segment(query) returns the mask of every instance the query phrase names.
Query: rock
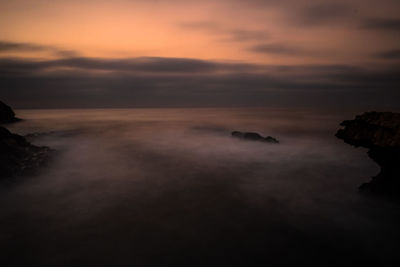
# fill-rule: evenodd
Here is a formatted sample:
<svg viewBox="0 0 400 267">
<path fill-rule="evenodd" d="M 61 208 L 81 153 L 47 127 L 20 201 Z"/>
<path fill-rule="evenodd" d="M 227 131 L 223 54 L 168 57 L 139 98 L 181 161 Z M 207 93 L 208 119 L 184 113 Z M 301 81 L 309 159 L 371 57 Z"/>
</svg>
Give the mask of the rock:
<svg viewBox="0 0 400 267">
<path fill-rule="evenodd" d="M 266 142 L 271 143 L 278 143 L 280 142 L 276 139 L 270 136 L 264 137 L 257 133 L 253 132 L 246 132 L 234 131 L 230 134 L 234 137 L 247 140 L 258 141 Z"/>
<path fill-rule="evenodd" d="M 17 118 L 16 119 L 15 114 L 11 108 L 7 105 L 1 101 L 0 102 L 0 123 L 9 123 L 18 121 L 21 120 Z"/>
<path fill-rule="evenodd" d="M 28 139 L 28 140 L 31 139 L 48 135 L 56 133 L 53 131 L 49 131 L 47 132 L 35 132 L 24 135 L 24 137 Z"/>
<path fill-rule="evenodd" d="M 275 138 L 271 136 L 266 136 L 268 137 L 265 137 L 263 141 L 265 142 L 274 143 L 279 143 L 279 141 Z"/>
<path fill-rule="evenodd" d="M 379 174 L 372 178 L 371 182 L 362 184 L 359 188 L 360 191 L 365 192 L 391 194 L 397 194 L 400 190 L 400 113 L 384 112 L 368 112 L 359 115 L 353 120 L 349 120 L 343 121 L 340 125 L 345 127 L 336 133 L 336 137 L 342 139 L 347 143 L 356 147 L 361 146 L 369 149 L 368 153 L 369 157 L 377 163 L 381 169 Z"/>
<path fill-rule="evenodd" d="M 31 144 L 23 137 L 19 135 L 11 133 L 5 127 L 0 127 L 0 178 L 4 178 L 18 175 L 28 173 L 26 172 L 32 171 L 38 166 L 45 162 L 45 161 L 49 156 L 50 149 L 46 147 L 41 147 L 35 146 Z"/>
</svg>

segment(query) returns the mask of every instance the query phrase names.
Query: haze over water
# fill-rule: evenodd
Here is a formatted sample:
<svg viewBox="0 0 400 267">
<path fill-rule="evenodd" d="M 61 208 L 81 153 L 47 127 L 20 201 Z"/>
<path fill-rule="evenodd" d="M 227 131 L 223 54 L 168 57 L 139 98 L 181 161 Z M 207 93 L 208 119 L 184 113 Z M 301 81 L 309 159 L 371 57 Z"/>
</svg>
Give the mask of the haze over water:
<svg viewBox="0 0 400 267">
<path fill-rule="evenodd" d="M 364 149 L 354 149 L 334 137 L 340 122 L 351 115 L 344 113 L 316 113 L 310 110 L 201 108 L 197 109 L 147 109 L 17 110 L 18 115 L 26 120 L 9 127 L 11 131 L 21 134 L 36 132 L 45 134 L 29 139 L 35 145 L 46 145 L 56 150 L 52 160 L 34 176 L 3 181 L 0 194 L 1 259 L 19 266 L 279 266 L 306 263 L 321 266 L 345 266 L 356 264 L 391 265 L 396 259 L 395 245 L 399 237 L 399 212 L 395 205 L 378 199 L 365 198 L 357 192 L 357 187 L 378 172 L 378 167 L 368 158 Z M 253 131 L 278 138 L 282 144 L 277 145 L 233 139 L 230 135 L 232 130 Z"/>
</svg>

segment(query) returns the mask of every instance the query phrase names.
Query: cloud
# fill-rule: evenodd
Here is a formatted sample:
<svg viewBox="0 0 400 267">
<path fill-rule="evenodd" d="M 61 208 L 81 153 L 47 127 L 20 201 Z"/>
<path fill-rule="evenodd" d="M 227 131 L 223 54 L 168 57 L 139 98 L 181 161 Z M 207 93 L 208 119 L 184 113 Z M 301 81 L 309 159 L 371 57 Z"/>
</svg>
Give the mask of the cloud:
<svg viewBox="0 0 400 267">
<path fill-rule="evenodd" d="M 330 23 L 337 23 L 344 20 L 345 18 L 353 16 L 357 12 L 356 9 L 347 3 L 346 4 L 338 2 L 320 2 L 310 6 L 306 6 L 300 10 L 297 14 L 295 22 L 310 26 L 317 26 L 324 25 Z"/>
<path fill-rule="evenodd" d="M 4 58 L 0 58 L 0 67 L 4 73 L 5 71 L 17 73 L 49 71 L 68 68 L 74 70 L 122 72 L 134 72 L 151 74 L 158 73 L 177 73 L 182 74 L 208 73 L 222 71 L 247 71 L 256 69 L 258 66 L 254 64 L 236 63 L 229 63 L 186 58 L 143 57 L 122 59 L 114 59 L 82 57 L 66 57 L 53 60 L 41 60 L 43 61 Z"/>
<path fill-rule="evenodd" d="M 253 41 L 257 41 L 264 40 L 269 38 L 269 36 L 266 32 L 260 31 L 251 30 L 235 29 L 237 30 L 232 30 L 228 32 L 227 31 L 226 37 L 222 37 L 222 40 L 231 41 L 242 42 Z"/>
<path fill-rule="evenodd" d="M 191 21 L 189 22 L 183 22 L 178 24 L 179 27 L 184 28 L 196 30 L 208 30 L 213 31 L 222 29 L 221 28 L 221 26 L 217 23 L 213 21 Z"/>
<path fill-rule="evenodd" d="M 232 28 L 224 26 L 214 21 L 194 21 L 190 22 L 185 22 L 178 24 L 179 28 L 198 31 L 204 31 L 218 37 L 221 41 L 240 42 L 252 41 L 256 40 L 258 41 L 268 39 L 269 35 L 264 31 L 247 29 L 239 28 Z"/>
<path fill-rule="evenodd" d="M 75 75 L 81 77 L 89 77 L 93 78 L 106 77 L 141 77 L 149 80 L 159 78 L 168 81 L 179 79 L 183 81 L 187 78 L 189 83 L 193 79 L 208 79 L 213 81 L 222 80 L 228 83 L 239 81 L 240 85 L 245 87 L 264 83 L 270 87 L 283 88 L 301 88 L 303 83 L 308 88 L 320 87 L 329 88 L 334 84 L 339 85 L 343 83 L 364 85 L 364 81 L 380 83 L 393 82 L 397 84 L 400 80 L 397 65 L 389 65 L 384 68 L 365 68 L 349 65 L 269 65 L 221 62 L 219 61 L 191 59 L 150 57 L 126 59 L 114 59 L 75 57 L 42 61 L 29 59 L 13 58 L 0 58 L 0 77 L 50 77 Z M 322 86 L 320 81 L 325 81 L 326 85 Z M 108 71 L 109 75 L 105 75 L 104 71 Z"/>
<path fill-rule="evenodd" d="M 400 49 L 395 49 L 391 50 L 387 50 L 379 53 L 377 55 L 378 58 L 387 59 L 391 59 L 395 60 L 400 59 Z"/>
<path fill-rule="evenodd" d="M 266 44 L 261 44 L 250 47 L 249 51 L 253 52 L 262 53 L 272 54 L 287 55 L 303 55 L 308 53 L 303 49 L 299 47 L 296 47 L 278 43 L 268 43 Z"/>
<path fill-rule="evenodd" d="M 391 31 L 400 31 L 400 19 L 394 18 L 369 18 L 364 20 L 361 26 L 361 27 L 365 29 Z"/>
<path fill-rule="evenodd" d="M 35 44 L 31 43 L 22 43 L 12 42 L 0 41 L 0 52 L 19 51 L 39 51 L 48 50 L 49 48 L 50 47 Z"/>
<path fill-rule="evenodd" d="M 346 65 L 300 65 L 296 66 L 231 63 L 190 59 L 162 58 L 141 58 L 128 60 L 93 58 L 69 58 L 65 59 L 42 61 L 15 59 L 0 59 L 0 94 L 17 107 L 109 107 L 164 106 L 236 106 L 295 105 L 324 105 L 328 103 L 334 105 L 345 102 L 353 103 L 391 104 L 398 107 L 398 88 L 400 84 L 400 72 L 398 66 L 389 66 L 385 68 L 364 68 Z"/>
<path fill-rule="evenodd" d="M 66 57 L 77 56 L 79 53 L 75 51 L 71 50 L 67 50 L 61 49 L 55 46 L 43 45 L 37 44 L 35 43 L 19 42 L 1 41 L 0 39 L 0 53 L 9 52 L 48 52 L 52 54 L 57 56 Z"/>
</svg>

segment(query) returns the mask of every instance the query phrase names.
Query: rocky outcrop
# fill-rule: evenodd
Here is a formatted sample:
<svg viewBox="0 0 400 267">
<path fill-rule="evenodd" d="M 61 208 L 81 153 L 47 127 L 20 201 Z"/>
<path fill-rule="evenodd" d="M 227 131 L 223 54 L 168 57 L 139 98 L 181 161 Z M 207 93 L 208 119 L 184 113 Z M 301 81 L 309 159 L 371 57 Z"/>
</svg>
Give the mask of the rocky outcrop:
<svg viewBox="0 0 400 267">
<path fill-rule="evenodd" d="M 31 144 L 23 137 L 19 135 L 11 133 L 5 127 L 0 127 L 0 178 L 4 178 L 27 173 L 36 169 L 40 165 L 44 163 L 49 156 L 51 150 L 46 147 L 41 147 L 35 146 Z"/>
<path fill-rule="evenodd" d="M 271 143 L 279 143 L 279 141 L 273 137 L 270 136 L 264 137 L 257 133 L 253 132 L 244 132 L 234 131 L 231 133 L 233 137 L 234 137 L 247 140 L 258 141 L 266 142 Z"/>
<path fill-rule="evenodd" d="M 0 101 L 0 123 L 9 123 L 18 121 L 21 120 L 15 117 L 15 113 L 13 111 L 9 106 L 4 103 Z"/>
<path fill-rule="evenodd" d="M 345 127 L 336 133 L 337 138 L 343 139 L 347 143 L 356 147 L 361 146 L 369 149 L 368 153 L 369 157 L 375 161 L 380 166 L 381 170 L 377 176 L 373 177 L 371 181 L 360 186 L 359 191 L 375 193 L 389 193 L 398 194 L 400 191 L 400 113 L 384 112 L 368 112 L 358 116 L 353 120 L 345 120 L 340 125 Z"/>
</svg>

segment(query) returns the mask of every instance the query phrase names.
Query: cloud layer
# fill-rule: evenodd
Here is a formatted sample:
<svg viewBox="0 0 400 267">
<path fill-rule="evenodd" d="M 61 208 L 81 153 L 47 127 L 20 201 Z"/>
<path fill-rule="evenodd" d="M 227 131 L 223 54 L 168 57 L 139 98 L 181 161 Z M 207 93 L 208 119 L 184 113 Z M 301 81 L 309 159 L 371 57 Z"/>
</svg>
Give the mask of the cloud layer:
<svg viewBox="0 0 400 267">
<path fill-rule="evenodd" d="M 242 1 L 236 0 L 206 1 L 182 0 L 160 1 L 74 1 L 59 0 L 51 4 L 47 1 L 14 0 L 3 4 L 0 12 L 0 92 L 3 99 L 16 107 L 120 107 L 143 106 L 323 106 L 363 106 L 367 109 L 388 109 L 398 106 L 399 71 L 400 59 L 399 54 L 400 2 L 396 0 L 281 0 L 256 0 Z"/>
<path fill-rule="evenodd" d="M 269 65 L 213 61 L 183 58 L 159 58 L 145 57 L 125 59 L 74 57 L 65 57 L 52 60 L 34 60 L 10 58 L 0 60 L 0 80 L 2 97 L 19 107 L 124 107 L 147 106 L 267 106 L 298 105 L 302 106 L 345 105 L 358 105 L 368 103 L 373 106 L 396 106 L 400 81 L 398 67 L 390 64 L 385 67 L 368 66 L 368 68 L 348 65 Z"/>
</svg>

